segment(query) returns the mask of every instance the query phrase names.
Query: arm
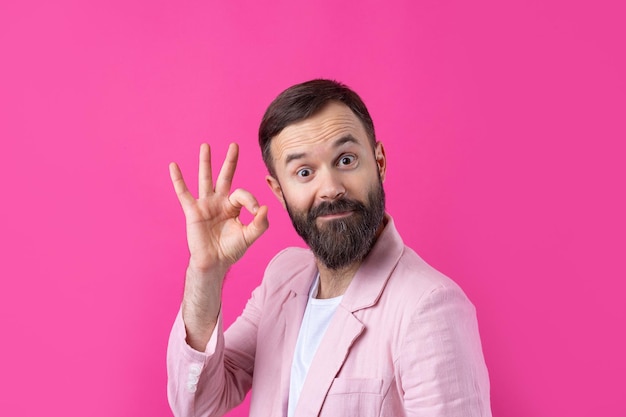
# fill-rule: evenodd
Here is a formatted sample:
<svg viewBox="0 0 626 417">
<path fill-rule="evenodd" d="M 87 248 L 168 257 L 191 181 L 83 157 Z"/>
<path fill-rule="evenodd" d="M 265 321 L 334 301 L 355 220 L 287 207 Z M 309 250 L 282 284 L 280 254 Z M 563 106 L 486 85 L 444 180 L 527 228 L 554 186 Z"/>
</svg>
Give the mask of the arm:
<svg viewBox="0 0 626 417">
<path fill-rule="evenodd" d="M 491 417 L 489 397 L 489 380 L 483 356 L 474 307 L 459 288 L 440 288 L 433 291 L 420 301 L 420 305 L 410 323 L 403 342 L 400 356 L 397 361 L 399 376 L 404 394 L 404 404 L 407 416 L 449 417 Z"/>
<path fill-rule="evenodd" d="M 219 362 L 223 360 L 223 335 L 218 325 L 224 276 L 229 268 L 242 257 L 246 250 L 267 228 L 267 206 L 260 207 L 253 195 L 244 190 L 238 189 L 231 193 L 230 190 L 238 159 L 238 146 L 231 144 L 215 184 L 212 179 L 209 145 L 203 144 L 200 151 L 198 200 L 193 197 L 186 186 L 180 170 L 175 163 L 170 164 L 170 175 L 177 196 L 185 215 L 187 236 L 190 257 L 185 279 L 185 287 L 180 314 L 175 323 L 168 351 L 168 391 L 172 407 L 177 415 L 188 415 L 180 411 L 191 406 L 177 404 L 177 394 L 185 389 L 189 391 L 189 381 L 195 381 L 196 386 L 202 382 L 200 374 L 211 349 L 216 356 L 213 360 L 221 370 Z M 248 226 L 239 221 L 240 210 L 244 207 L 255 216 Z M 209 373 L 217 387 L 226 390 L 224 371 L 220 374 Z M 223 392 L 214 392 L 213 396 L 219 399 Z"/>
</svg>

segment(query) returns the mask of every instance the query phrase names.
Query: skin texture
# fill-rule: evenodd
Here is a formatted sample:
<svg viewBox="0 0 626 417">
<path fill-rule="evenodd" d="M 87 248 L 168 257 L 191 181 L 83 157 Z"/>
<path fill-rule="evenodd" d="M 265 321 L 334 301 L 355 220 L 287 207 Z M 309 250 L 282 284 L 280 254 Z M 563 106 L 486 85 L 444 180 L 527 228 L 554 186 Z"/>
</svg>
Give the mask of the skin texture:
<svg viewBox="0 0 626 417">
<path fill-rule="evenodd" d="M 189 347 L 203 352 L 216 325 L 220 309 L 224 277 L 228 269 L 243 256 L 248 247 L 268 228 L 267 207 L 259 205 L 256 198 L 246 190 L 238 189 L 231 192 L 231 185 L 237 167 L 238 145 L 231 144 L 216 181 L 212 179 L 210 147 L 202 143 L 199 158 L 199 182 L 198 199 L 188 190 L 178 165 L 170 163 L 170 176 L 177 196 L 185 215 L 190 258 L 186 273 L 182 310 Z M 266 176 L 267 184 L 282 204 L 297 212 L 305 213 L 322 202 L 334 201 L 342 196 L 365 203 L 369 191 L 385 179 L 386 161 L 383 145 L 379 142 L 373 147 L 360 121 L 347 106 L 333 101 L 312 117 L 288 126 L 272 140 L 271 147 L 276 176 Z M 318 261 L 320 276 L 319 298 L 329 298 L 343 294 L 360 265 L 361 260 L 337 270 L 328 269 Z M 324 223 L 339 217 L 352 215 L 348 212 L 317 217 L 317 227 L 323 227 Z M 243 207 L 254 215 L 252 221 L 245 226 L 238 218 Z"/>
</svg>

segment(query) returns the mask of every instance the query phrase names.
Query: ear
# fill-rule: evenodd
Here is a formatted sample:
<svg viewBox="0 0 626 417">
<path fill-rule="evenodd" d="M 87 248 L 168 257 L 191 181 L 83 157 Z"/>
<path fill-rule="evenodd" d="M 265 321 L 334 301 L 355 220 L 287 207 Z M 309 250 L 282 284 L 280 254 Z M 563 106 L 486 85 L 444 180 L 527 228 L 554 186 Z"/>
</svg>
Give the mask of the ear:
<svg viewBox="0 0 626 417">
<path fill-rule="evenodd" d="M 384 148 L 382 142 L 377 142 L 374 152 L 377 165 L 379 172 L 380 177 L 383 182 L 385 181 L 386 173 L 386 156 Z"/>
<path fill-rule="evenodd" d="M 279 201 L 283 206 L 286 210 L 286 206 L 282 189 L 278 180 L 272 176 L 271 175 L 267 175 L 265 179 L 270 189 Z"/>
</svg>

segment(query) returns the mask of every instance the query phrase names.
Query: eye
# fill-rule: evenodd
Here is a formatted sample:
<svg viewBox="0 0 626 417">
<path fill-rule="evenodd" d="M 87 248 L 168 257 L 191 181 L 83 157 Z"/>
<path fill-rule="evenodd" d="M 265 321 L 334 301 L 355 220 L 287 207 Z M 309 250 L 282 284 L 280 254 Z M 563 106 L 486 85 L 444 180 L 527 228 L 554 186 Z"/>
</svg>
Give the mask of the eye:
<svg viewBox="0 0 626 417">
<path fill-rule="evenodd" d="M 344 155 L 340 157 L 338 161 L 338 165 L 342 166 L 346 166 L 350 165 L 354 163 L 356 159 L 356 156 L 352 155 Z"/>
<path fill-rule="evenodd" d="M 297 171 L 296 175 L 303 178 L 310 176 L 312 174 L 312 170 L 308 168 L 304 168 Z"/>
</svg>

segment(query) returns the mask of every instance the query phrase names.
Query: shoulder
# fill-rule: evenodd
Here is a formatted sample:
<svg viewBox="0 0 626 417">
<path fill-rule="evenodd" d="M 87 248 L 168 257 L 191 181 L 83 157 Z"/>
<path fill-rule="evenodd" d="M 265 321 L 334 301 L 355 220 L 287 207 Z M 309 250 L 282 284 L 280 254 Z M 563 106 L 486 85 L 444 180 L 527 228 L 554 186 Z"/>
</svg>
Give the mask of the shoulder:
<svg viewBox="0 0 626 417">
<path fill-rule="evenodd" d="M 383 274 L 388 277 L 385 292 L 390 288 L 410 295 L 414 298 L 429 293 L 437 289 L 451 289 L 460 291 L 458 285 L 447 276 L 431 266 L 411 248 L 405 244 L 400 234 L 396 228 L 392 217 L 387 215 L 385 228 L 364 264 L 364 274 L 373 275 Z"/>
<path fill-rule="evenodd" d="M 429 303 L 433 297 L 447 299 L 464 304 L 472 305 L 459 285 L 452 279 L 430 265 L 413 250 L 409 247 L 405 246 L 402 254 L 388 282 L 386 290 L 393 299 L 404 301 L 407 306 L 412 306 L 412 309 L 418 309 L 426 303 Z"/>
<path fill-rule="evenodd" d="M 404 346 L 396 352 L 399 358 L 400 352 L 414 352 L 413 348 L 427 341 L 434 343 L 438 340 L 447 340 L 451 343 L 467 343 L 473 346 L 480 343 L 475 336 L 477 329 L 476 309 L 461 287 L 452 279 L 425 262 L 419 255 L 406 246 L 404 251 L 395 269 L 389 279 L 380 303 L 386 310 L 390 310 L 397 324 L 398 337 L 396 340 L 399 347 Z"/>
<path fill-rule="evenodd" d="M 275 289 L 288 284 L 297 286 L 300 280 L 309 280 L 315 275 L 316 271 L 314 256 L 310 250 L 297 247 L 289 247 L 279 252 L 268 264 L 266 268 L 263 281 L 263 285 Z"/>
</svg>

